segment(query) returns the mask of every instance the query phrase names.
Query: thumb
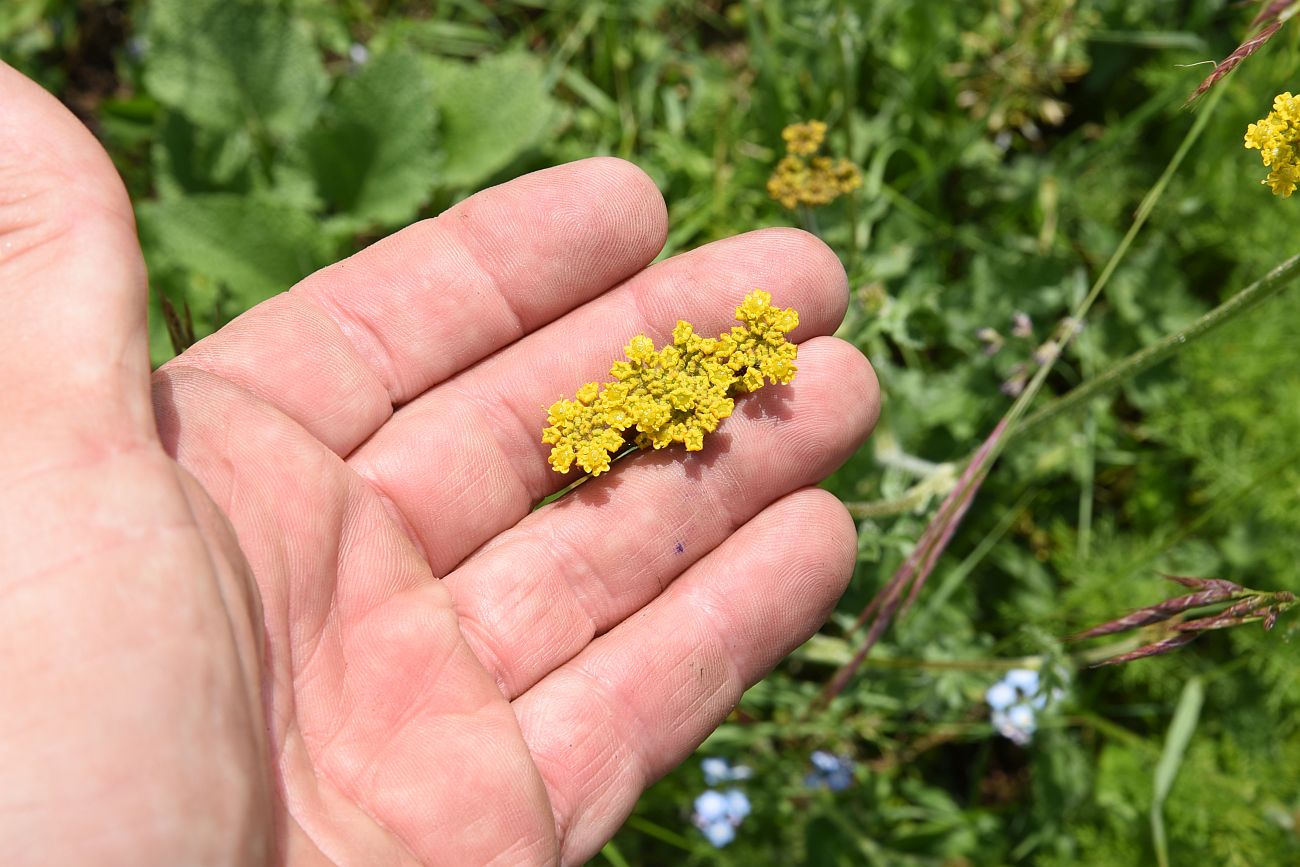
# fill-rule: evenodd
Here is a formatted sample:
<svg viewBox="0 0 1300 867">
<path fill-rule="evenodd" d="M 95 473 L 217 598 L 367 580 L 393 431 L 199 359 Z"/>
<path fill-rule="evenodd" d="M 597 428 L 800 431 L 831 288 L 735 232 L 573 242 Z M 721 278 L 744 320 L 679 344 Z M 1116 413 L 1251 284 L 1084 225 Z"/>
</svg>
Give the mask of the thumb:
<svg viewBox="0 0 1300 867">
<path fill-rule="evenodd" d="M 0 426 L 0 454 L 18 462 L 33 456 L 15 437 L 46 454 L 62 445 L 91 442 L 128 443 L 153 435 L 148 393 L 149 370 L 145 316 L 146 277 L 129 200 L 111 161 L 92 134 L 57 99 L 0 61 L 0 310 L 0 395 L 21 424 Z"/>
</svg>

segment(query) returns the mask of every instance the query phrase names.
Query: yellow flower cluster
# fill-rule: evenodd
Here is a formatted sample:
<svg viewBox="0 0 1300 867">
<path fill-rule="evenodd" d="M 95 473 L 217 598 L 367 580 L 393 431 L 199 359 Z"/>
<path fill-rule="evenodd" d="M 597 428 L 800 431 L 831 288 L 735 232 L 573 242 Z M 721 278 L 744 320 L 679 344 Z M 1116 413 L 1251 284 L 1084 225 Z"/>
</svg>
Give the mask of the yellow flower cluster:
<svg viewBox="0 0 1300 867">
<path fill-rule="evenodd" d="M 823 143 L 828 126 L 823 121 L 814 120 L 804 123 L 790 124 L 782 130 L 782 137 L 786 143 L 786 148 L 788 153 L 799 156 L 808 156 L 817 152 Z"/>
<path fill-rule="evenodd" d="M 815 207 L 827 204 L 835 199 L 860 187 L 862 183 L 859 169 L 847 159 L 834 160 L 825 156 L 813 156 L 822 146 L 827 128 L 825 123 L 815 120 L 787 126 L 782 133 L 788 153 L 779 163 L 766 184 L 769 196 L 787 208 L 793 209 L 800 204 Z"/>
<path fill-rule="evenodd" d="M 683 443 L 688 451 L 701 451 L 705 434 L 710 433 L 734 410 L 734 395 L 755 391 L 767 382 L 786 384 L 795 376 L 797 348 L 784 337 L 799 324 L 796 310 L 773 308 L 770 293 L 756 289 L 745 297 L 735 316 L 743 324 L 716 338 L 701 338 L 686 321 L 679 321 L 673 332 L 673 342 L 657 352 L 651 339 L 638 334 L 625 349 L 626 360 L 613 363 L 610 373 L 614 380 L 601 385 L 591 381 L 578 389 L 575 400 L 559 400 L 550 407 L 542 441 L 553 446 L 548 462 L 557 472 L 568 472 L 574 463 L 595 476 L 610 469 L 610 459 L 629 439 L 638 447 L 663 448 L 675 442 Z"/>
<path fill-rule="evenodd" d="M 1258 122 L 1250 124 L 1245 135 L 1245 147 L 1249 149 L 1260 149 L 1264 165 L 1271 169 L 1267 178 L 1260 183 L 1267 184 L 1276 195 L 1289 198 L 1300 180 L 1300 99 L 1287 92 L 1275 97 L 1272 111 Z"/>
</svg>

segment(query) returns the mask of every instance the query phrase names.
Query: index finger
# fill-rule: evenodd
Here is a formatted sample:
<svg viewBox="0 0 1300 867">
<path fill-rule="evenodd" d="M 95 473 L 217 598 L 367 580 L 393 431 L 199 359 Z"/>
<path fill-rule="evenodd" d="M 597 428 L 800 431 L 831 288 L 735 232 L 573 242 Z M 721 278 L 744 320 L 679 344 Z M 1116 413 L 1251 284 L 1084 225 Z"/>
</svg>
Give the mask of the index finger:
<svg viewBox="0 0 1300 867">
<path fill-rule="evenodd" d="M 597 295 L 644 267 L 661 249 L 666 233 L 666 205 L 652 181 L 632 164 L 612 158 L 594 158 L 536 172 L 472 196 L 437 217 L 412 226 L 304 279 L 292 290 L 260 304 L 171 363 L 168 367 L 197 367 L 231 381 L 282 410 L 339 454 L 347 454 L 389 417 L 392 408 Z"/>
</svg>

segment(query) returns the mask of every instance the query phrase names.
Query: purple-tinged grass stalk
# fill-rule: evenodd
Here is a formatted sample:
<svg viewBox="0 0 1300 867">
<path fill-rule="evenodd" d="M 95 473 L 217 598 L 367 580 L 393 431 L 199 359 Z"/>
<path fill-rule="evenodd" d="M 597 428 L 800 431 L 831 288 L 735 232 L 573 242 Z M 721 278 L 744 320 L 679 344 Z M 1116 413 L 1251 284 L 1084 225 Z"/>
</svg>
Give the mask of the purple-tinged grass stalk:
<svg viewBox="0 0 1300 867">
<path fill-rule="evenodd" d="M 855 631 L 870 620 L 868 633 L 852 658 L 839 669 L 823 690 L 819 704 L 827 703 L 844 688 L 865 660 L 897 613 L 907 613 L 974 499 L 991 466 L 993 457 L 1010 420 L 1009 415 L 1002 419 L 972 457 L 963 473 L 918 541 L 912 553 L 897 570 L 883 589 L 875 595 L 854 624 Z M 905 589 L 909 592 L 905 601 L 901 598 Z"/>
<path fill-rule="evenodd" d="M 1297 597 L 1289 591 L 1267 592 L 1249 589 L 1228 580 L 1163 576 L 1186 586 L 1197 588 L 1197 592 L 1163 601 L 1071 636 L 1071 640 L 1079 640 L 1124 632 L 1153 624 L 1169 622 L 1166 636 L 1131 651 L 1094 662 L 1092 667 L 1120 664 L 1142 658 L 1164 654 L 1187 645 L 1208 631 L 1239 626 L 1259 621 L 1267 631 L 1272 629 L 1278 617 L 1297 603 Z M 1193 619 L 1170 622 L 1180 615 L 1226 602 L 1232 603 L 1214 613 L 1200 612 Z"/>
<path fill-rule="evenodd" d="M 1232 582 L 1220 579 L 1189 579 L 1172 576 L 1163 576 L 1168 579 L 1182 583 L 1186 586 L 1202 586 L 1198 592 L 1169 599 L 1155 605 L 1133 611 L 1128 614 L 1071 636 L 1069 640 L 1082 640 L 1126 631 L 1170 619 L 1179 613 L 1229 599 L 1244 591 L 1242 587 Z M 1189 581 L 1197 581 L 1196 585 L 1188 584 Z"/>
<path fill-rule="evenodd" d="M 1269 21 L 1279 20 L 1284 21 L 1295 13 L 1300 4 L 1297 0 L 1272 0 L 1259 11 L 1249 26 L 1255 28 Z"/>
<path fill-rule="evenodd" d="M 1198 632 L 1233 627 L 1260 620 L 1268 631 L 1275 623 L 1278 615 L 1295 601 L 1295 595 L 1285 590 L 1243 600 L 1216 615 L 1199 618 L 1177 624 L 1175 628 L 1185 632 Z"/>
<path fill-rule="evenodd" d="M 1194 641 L 1199 636 L 1195 633 L 1180 633 L 1167 638 L 1144 646 L 1132 651 L 1102 660 L 1090 666 L 1094 668 L 1124 663 L 1147 657 L 1168 653 Z"/>
<path fill-rule="evenodd" d="M 1300 0 L 1274 0 L 1266 3 L 1248 26 L 1247 31 L 1248 37 L 1222 61 L 1216 65 L 1214 70 L 1203 80 L 1188 98 L 1185 105 L 1189 105 L 1215 85 L 1242 62 L 1256 52 L 1276 34 L 1285 22 L 1300 10 Z"/>
</svg>

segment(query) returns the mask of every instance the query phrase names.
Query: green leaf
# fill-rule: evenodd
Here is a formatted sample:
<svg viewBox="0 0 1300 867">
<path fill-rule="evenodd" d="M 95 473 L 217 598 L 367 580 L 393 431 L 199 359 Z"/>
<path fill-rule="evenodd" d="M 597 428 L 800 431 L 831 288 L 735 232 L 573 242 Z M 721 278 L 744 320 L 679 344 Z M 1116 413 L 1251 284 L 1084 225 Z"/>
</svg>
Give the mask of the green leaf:
<svg viewBox="0 0 1300 867">
<path fill-rule="evenodd" d="M 1200 677 L 1192 677 L 1185 685 L 1181 694 L 1167 733 L 1163 750 L 1154 773 L 1154 795 L 1151 810 L 1151 820 L 1154 845 L 1158 864 L 1165 867 L 1169 864 L 1163 813 L 1163 806 L 1182 763 L 1188 745 L 1196 728 L 1204 696 L 1204 685 Z"/>
<path fill-rule="evenodd" d="M 317 51 L 302 24 L 264 0 L 158 0 L 150 5 L 147 33 L 149 48 L 144 75 L 145 85 L 160 102 L 185 114 L 196 125 L 219 130 L 249 129 L 257 139 L 289 139 L 312 123 L 329 82 Z"/>
<path fill-rule="evenodd" d="M 138 210 L 146 252 L 153 266 L 171 264 L 221 284 L 241 307 L 250 306 L 286 288 L 331 260 L 334 250 L 314 218 L 304 211 L 264 198 L 223 193 L 213 193 L 140 205 Z"/>
<path fill-rule="evenodd" d="M 305 157 L 322 198 L 336 211 L 343 212 L 360 228 L 376 224 L 400 224 L 410 221 L 429 197 L 434 184 L 438 158 L 434 147 L 436 118 L 431 85 L 424 65 L 413 52 L 395 51 L 374 57 L 354 76 L 341 82 L 319 125 L 305 141 Z"/>
<path fill-rule="evenodd" d="M 439 179 L 440 186 L 465 188 L 478 185 L 542 140 L 556 115 L 556 104 L 548 92 L 540 62 L 525 52 L 508 52 L 471 64 L 443 61 L 430 61 L 434 71 L 435 98 L 441 117 L 442 142 L 446 157 Z"/>
<path fill-rule="evenodd" d="M 180 114 L 168 112 L 164 118 L 152 147 L 155 186 L 160 197 L 176 197 L 194 193 L 217 192 L 248 192 L 252 187 L 251 162 L 254 156 L 254 144 L 246 132 L 220 133 L 196 126 Z"/>
</svg>

